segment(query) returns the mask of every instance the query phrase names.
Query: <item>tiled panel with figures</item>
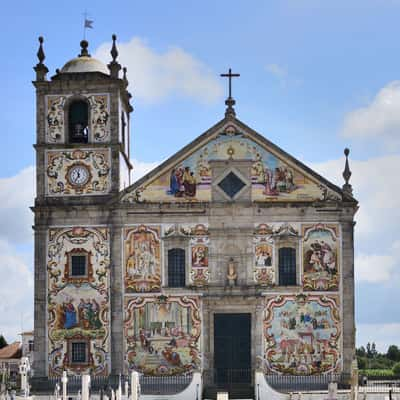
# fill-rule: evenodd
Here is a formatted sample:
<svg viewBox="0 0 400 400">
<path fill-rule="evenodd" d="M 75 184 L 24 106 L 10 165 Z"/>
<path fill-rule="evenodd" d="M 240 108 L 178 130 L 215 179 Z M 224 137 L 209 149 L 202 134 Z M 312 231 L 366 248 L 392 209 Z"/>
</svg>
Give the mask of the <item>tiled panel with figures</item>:
<svg viewBox="0 0 400 400">
<path fill-rule="evenodd" d="M 300 293 L 301 294 L 289 294 L 266 297 L 264 316 L 264 369 L 270 373 L 297 375 L 309 375 L 336 372 L 341 368 L 341 324 L 339 300 L 338 296 L 313 295 Z"/>
<path fill-rule="evenodd" d="M 200 299 L 194 296 L 167 296 L 161 295 L 150 297 L 127 297 L 125 304 L 124 337 L 127 368 L 141 372 L 147 375 L 176 375 L 188 373 L 201 368 L 201 331 L 202 324 L 201 320 Z"/>
<path fill-rule="evenodd" d="M 110 273 L 109 230 L 104 227 L 55 227 L 49 229 L 47 247 L 47 326 L 48 348 L 48 376 L 60 376 L 64 370 L 70 373 L 77 374 L 90 373 L 96 375 L 108 375 L 110 371 Z M 75 342 L 86 344 L 86 358 L 81 362 L 75 362 L 72 356 L 71 346 Z M 75 254 L 86 259 L 86 269 L 83 274 L 77 276 L 73 273 L 72 264 L 72 258 Z"/>
</svg>

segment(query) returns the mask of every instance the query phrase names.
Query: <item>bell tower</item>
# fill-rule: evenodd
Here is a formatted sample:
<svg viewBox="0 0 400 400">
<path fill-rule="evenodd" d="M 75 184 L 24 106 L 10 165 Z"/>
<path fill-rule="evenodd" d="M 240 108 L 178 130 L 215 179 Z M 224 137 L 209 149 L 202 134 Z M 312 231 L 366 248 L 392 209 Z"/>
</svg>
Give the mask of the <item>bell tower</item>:
<svg viewBox="0 0 400 400">
<path fill-rule="evenodd" d="M 129 137 L 131 105 L 126 72 L 117 61 L 116 35 L 112 35 L 111 62 L 107 65 L 89 55 L 88 41 L 82 39 L 80 54 L 69 61 L 48 80 L 48 69 L 44 63 L 43 38 L 39 38 L 38 63 L 34 68 L 36 75 L 35 79 L 37 116 L 36 131 L 36 167 L 37 193 L 33 209 L 35 216 L 34 228 L 35 242 L 35 338 L 34 370 L 36 376 L 60 376 L 64 369 L 74 374 L 91 373 L 105 376 L 122 368 L 122 353 L 118 350 L 119 336 L 118 324 L 111 324 L 111 313 L 122 308 L 121 297 L 116 293 L 111 294 L 111 283 L 120 280 L 119 265 L 118 222 L 113 220 L 112 205 L 118 197 L 121 190 L 130 185 L 130 173 L 132 169 L 129 152 L 130 144 Z M 95 317 L 90 318 L 82 311 L 85 307 L 92 310 Z"/>
<path fill-rule="evenodd" d="M 44 63 L 43 38 L 39 38 L 38 64 L 34 68 L 36 72 L 36 79 L 33 83 L 36 88 L 37 98 L 37 138 L 35 147 L 37 154 L 37 202 L 52 202 L 59 198 L 72 203 L 98 202 L 94 196 L 103 198 L 117 193 L 130 184 L 130 174 L 132 167 L 129 161 L 129 135 L 130 115 L 132 108 L 129 101 L 131 96 L 127 89 L 128 84 L 125 68 L 122 78 L 119 77 L 121 66 L 117 61 L 118 53 L 114 34 L 111 52 L 112 60 L 107 66 L 89 54 L 87 41 L 82 39 L 80 54 L 65 64 L 50 80 L 45 79 L 48 70 Z"/>
</svg>

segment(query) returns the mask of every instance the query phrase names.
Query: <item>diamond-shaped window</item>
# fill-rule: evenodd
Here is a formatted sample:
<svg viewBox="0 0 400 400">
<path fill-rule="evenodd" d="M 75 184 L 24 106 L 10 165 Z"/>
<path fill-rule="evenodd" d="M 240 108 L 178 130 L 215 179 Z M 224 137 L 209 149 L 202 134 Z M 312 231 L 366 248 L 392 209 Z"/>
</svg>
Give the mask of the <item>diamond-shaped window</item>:
<svg viewBox="0 0 400 400">
<path fill-rule="evenodd" d="M 229 197 L 233 199 L 238 192 L 246 185 L 237 175 L 232 172 L 229 172 L 218 184 L 218 185 Z"/>
</svg>

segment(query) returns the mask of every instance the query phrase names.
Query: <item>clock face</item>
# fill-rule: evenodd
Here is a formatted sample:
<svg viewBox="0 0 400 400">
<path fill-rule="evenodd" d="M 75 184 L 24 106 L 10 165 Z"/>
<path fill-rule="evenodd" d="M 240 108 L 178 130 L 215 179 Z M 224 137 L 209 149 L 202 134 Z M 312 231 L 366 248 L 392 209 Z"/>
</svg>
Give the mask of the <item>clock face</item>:
<svg viewBox="0 0 400 400">
<path fill-rule="evenodd" d="M 89 170 L 85 165 L 81 164 L 76 164 L 72 166 L 71 166 L 67 174 L 68 181 L 69 181 L 71 185 L 80 187 L 85 185 L 89 180 L 91 176 Z"/>
</svg>

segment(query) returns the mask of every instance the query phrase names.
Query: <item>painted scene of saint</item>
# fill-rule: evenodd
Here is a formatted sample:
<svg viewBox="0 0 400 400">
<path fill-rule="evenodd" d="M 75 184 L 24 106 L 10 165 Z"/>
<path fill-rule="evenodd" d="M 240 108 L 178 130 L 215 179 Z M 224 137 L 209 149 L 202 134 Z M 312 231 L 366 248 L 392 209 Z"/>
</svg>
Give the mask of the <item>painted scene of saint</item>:
<svg viewBox="0 0 400 400">
<path fill-rule="evenodd" d="M 337 290 L 339 283 L 338 245 L 337 233 L 338 229 L 337 225 L 331 226 L 321 225 L 303 227 L 304 236 L 303 245 L 303 260 L 304 270 L 303 287 L 308 290 Z"/>
<path fill-rule="evenodd" d="M 125 289 L 129 292 L 149 292 L 159 290 L 161 285 L 160 247 L 160 226 L 146 226 L 142 225 L 137 227 L 125 229 L 125 239 L 124 244 L 125 252 L 124 256 L 125 264 Z"/>
<path fill-rule="evenodd" d="M 266 344 L 265 357 L 267 370 L 273 372 L 297 375 L 308 375 L 335 372 L 340 364 L 340 326 L 338 305 L 335 298 L 326 298 L 315 296 L 310 296 L 306 299 L 300 299 L 293 296 L 283 296 L 267 301 L 266 318 L 264 322 Z"/>
<path fill-rule="evenodd" d="M 174 375 L 192 371 L 200 367 L 199 348 L 200 326 L 201 322 L 197 308 L 197 301 L 192 299 L 176 298 L 159 301 L 147 298 L 139 300 L 139 304 L 135 304 L 135 300 L 127 305 L 129 317 L 125 324 L 128 364 L 130 370 L 136 370 L 148 375 Z"/>
</svg>

